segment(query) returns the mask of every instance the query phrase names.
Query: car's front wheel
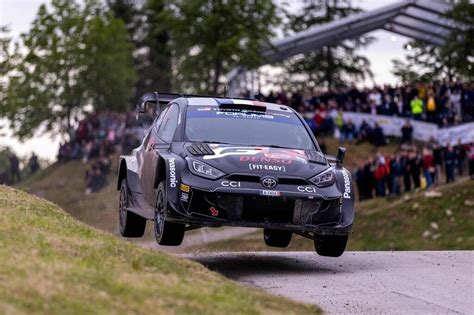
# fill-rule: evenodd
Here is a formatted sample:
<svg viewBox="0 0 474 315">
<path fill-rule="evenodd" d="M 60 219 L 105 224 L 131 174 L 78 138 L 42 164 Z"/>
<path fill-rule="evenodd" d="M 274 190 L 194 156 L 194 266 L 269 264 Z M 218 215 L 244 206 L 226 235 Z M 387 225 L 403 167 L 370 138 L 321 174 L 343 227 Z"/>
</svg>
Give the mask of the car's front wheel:
<svg viewBox="0 0 474 315">
<path fill-rule="evenodd" d="M 315 249 L 318 254 L 322 256 L 334 257 L 338 257 L 342 255 L 345 250 L 347 243 L 348 239 L 348 235 L 315 235 L 314 246 L 315 244 Z"/>
<path fill-rule="evenodd" d="M 126 237 L 134 238 L 143 236 L 145 231 L 146 223 L 146 219 L 132 212 L 127 210 L 129 203 L 129 197 L 130 195 L 126 178 L 124 178 L 121 183 L 119 205 L 119 228 L 121 236 Z"/>
<path fill-rule="evenodd" d="M 156 205 L 154 223 L 154 233 L 157 244 L 168 246 L 177 246 L 181 244 L 183 240 L 185 231 L 185 225 L 183 224 L 166 221 L 166 214 L 168 210 L 168 202 L 166 196 L 166 192 L 165 181 L 162 181 L 158 187 L 157 201 Z"/>
<path fill-rule="evenodd" d="M 283 248 L 288 246 L 291 240 L 292 236 L 292 232 L 284 230 L 264 229 L 264 240 L 267 246 L 278 247 Z"/>
</svg>

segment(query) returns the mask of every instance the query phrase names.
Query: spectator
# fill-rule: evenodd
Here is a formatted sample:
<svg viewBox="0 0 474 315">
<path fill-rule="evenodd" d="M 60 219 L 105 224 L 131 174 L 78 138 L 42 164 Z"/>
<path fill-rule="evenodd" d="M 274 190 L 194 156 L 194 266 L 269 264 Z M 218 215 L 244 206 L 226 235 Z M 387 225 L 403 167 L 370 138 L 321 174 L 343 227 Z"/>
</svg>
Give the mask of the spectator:
<svg viewBox="0 0 474 315">
<path fill-rule="evenodd" d="M 432 149 L 435 168 L 435 171 L 433 180 L 435 184 L 439 184 L 440 183 L 440 179 L 439 178 L 443 168 L 443 150 L 437 142 L 432 138 L 430 141 L 433 145 Z"/>
<path fill-rule="evenodd" d="M 433 91 L 430 90 L 428 93 L 428 98 L 426 104 L 426 108 L 427 118 L 428 122 L 436 122 L 436 102 Z"/>
<path fill-rule="evenodd" d="M 401 129 L 402 137 L 402 138 L 401 142 L 410 144 L 412 143 L 413 135 L 413 128 L 411 124 L 409 119 L 406 119 L 404 124 Z"/>
<path fill-rule="evenodd" d="M 340 142 L 344 144 L 345 140 L 349 141 L 352 145 L 352 142 L 355 136 L 355 127 L 351 120 L 348 120 L 342 127 L 340 139 Z"/>
<path fill-rule="evenodd" d="M 378 123 L 375 123 L 375 126 L 372 133 L 373 144 L 377 147 L 382 146 L 384 146 L 386 143 L 385 134 L 384 136 L 383 130 Z"/>
<path fill-rule="evenodd" d="M 13 184 L 17 183 L 21 180 L 19 164 L 19 161 L 16 155 L 12 153 L 9 157 L 10 171 L 10 180 L 11 184 Z"/>
<path fill-rule="evenodd" d="M 390 160 L 389 170 L 390 169 L 389 177 L 389 181 L 390 191 L 391 195 L 400 195 L 401 179 L 403 175 L 403 168 L 401 160 L 400 155 L 393 156 L 392 154 L 392 156 Z"/>
<path fill-rule="evenodd" d="M 454 182 L 455 179 L 454 172 L 456 161 L 456 155 L 453 148 L 450 143 L 449 145 L 448 143 L 447 148 L 444 157 L 445 165 L 446 179 L 446 183 Z"/>
<path fill-rule="evenodd" d="M 415 150 L 409 152 L 409 160 L 408 162 L 410 166 L 410 175 L 412 179 L 414 186 L 415 189 L 419 189 L 420 187 L 421 163 L 421 159 Z"/>
<path fill-rule="evenodd" d="M 432 153 L 429 149 L 425 147 L 423 150 L 422 165 L 424 177 L 425 177 L 427 186 L 429 189 L 433 184 L 433 180 L 435 171 L 434 170 L 434 159 Z"/>
<path fill-rule="evenodd" d="M 376 190 L 377 196 L 381 196 L 381 197 L 385 196 L 386 192 L 385 181 L 386 183 L 388 173 L 388 169 L 387 167 L 385 158 L 380 154 L 377 154 L 377 157 L 376 168 L 374 172 L 374 176 L 376 183 Z"/>
<path fill-rule="evenodd" d="M 358 136 L 358 143 L 369 140 L 372 134 L 372 129 L 365 119 L 364 119 L 359 129 Z"/>
<path fill-rule="evenodd" d="M 461 176 L 463 175 L 463 169 L 464 165 L 463 165 L 466 158 L 466 150 L 462 144 L 461 141 L 461 139 L 458 139 L 458 143 L 457 144 L 454 148 L 454 150 L 456 158 L 455 164 L 457 169 L 458 169 L 458 175 Z"/>
<path fill-rule="evenodd" d="M 474 180 L 474 142 L 472 143 L 470 143 L 468 151 L 469 163 L 469 172 L 471 180 Z"/>
<path fill-rule="evenodd" d="M 377 114 L 390 116 L 397 115 L 399 114 L 397 105 L 392 98 L 392 96 L 388 94 L 386 94 L 384 98 L 384 102 L 377 108 Z"/>
<path fill-rule="evenodd" d="M 30 169 L 30 173 L 33 174 L 37 172 L 38 171 L 40 167 L 38 161 L 38 159 L 35 153 L 33 152 L 31 156 L 28 164 L 29 164 Z"/>
<path fill-rule="evenodd" d="M 412 100 L 411 100 L 410 104 L 412 116 L 415 120 L 421 120 L 423 111 L 423 102 L 421 99 L 420 100 L 416 94 Z"/>
</svg>

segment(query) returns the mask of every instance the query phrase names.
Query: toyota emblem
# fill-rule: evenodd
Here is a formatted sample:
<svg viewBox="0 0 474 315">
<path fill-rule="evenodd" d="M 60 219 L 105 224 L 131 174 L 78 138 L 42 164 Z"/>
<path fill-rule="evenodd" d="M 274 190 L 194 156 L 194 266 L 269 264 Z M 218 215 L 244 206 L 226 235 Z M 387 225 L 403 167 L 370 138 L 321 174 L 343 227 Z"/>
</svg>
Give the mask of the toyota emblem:
<svg viewBox="0 0 474 315">
<path fill-rule="evenodd" d="M 261 180 L 261 184 L 265 187 L 270 189 L 276 187 L 277 183 L 277 180 L 275 178 L 269 177 L 265 177 Z"/>
</svg>

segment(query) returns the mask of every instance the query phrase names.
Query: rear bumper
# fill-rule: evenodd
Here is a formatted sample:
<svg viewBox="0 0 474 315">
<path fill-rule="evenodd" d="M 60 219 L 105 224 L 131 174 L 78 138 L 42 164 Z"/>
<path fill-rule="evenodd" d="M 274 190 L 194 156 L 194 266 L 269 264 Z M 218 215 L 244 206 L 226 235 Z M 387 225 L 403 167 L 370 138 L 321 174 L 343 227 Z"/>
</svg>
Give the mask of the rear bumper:
<svg viewBox="0 0 474 315">
<path fill-rule="evenodd" d="M 166 220 L 198 226 L 228 226 L 251 227 L 281 229 L 297 232 L 312 232 L 317 234 L 346 235 L 352 231 L 352 220 L 344 219 L 343 202 L 342 197 L 332 198 L 309 198 L 305 196 L 265 196 L 247 191 L 238 193 L 226 191 L 209 191 L 190 187 L 188 191 L 180 191 L 177 205 L 172 203 Z"/>
</svg>

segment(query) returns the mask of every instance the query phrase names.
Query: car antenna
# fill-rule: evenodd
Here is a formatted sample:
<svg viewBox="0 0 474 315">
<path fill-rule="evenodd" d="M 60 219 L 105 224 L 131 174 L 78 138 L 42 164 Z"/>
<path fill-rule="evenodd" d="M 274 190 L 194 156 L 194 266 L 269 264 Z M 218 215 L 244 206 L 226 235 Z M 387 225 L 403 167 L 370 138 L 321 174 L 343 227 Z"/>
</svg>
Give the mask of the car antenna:
<svg viewBox="0 0 474 315">
<path fill-rule="evenodd" d="M 226 98 L 227 86 L 228 85 L 224 85 L 224 93 L 223 97 Z"/>
</svg>

